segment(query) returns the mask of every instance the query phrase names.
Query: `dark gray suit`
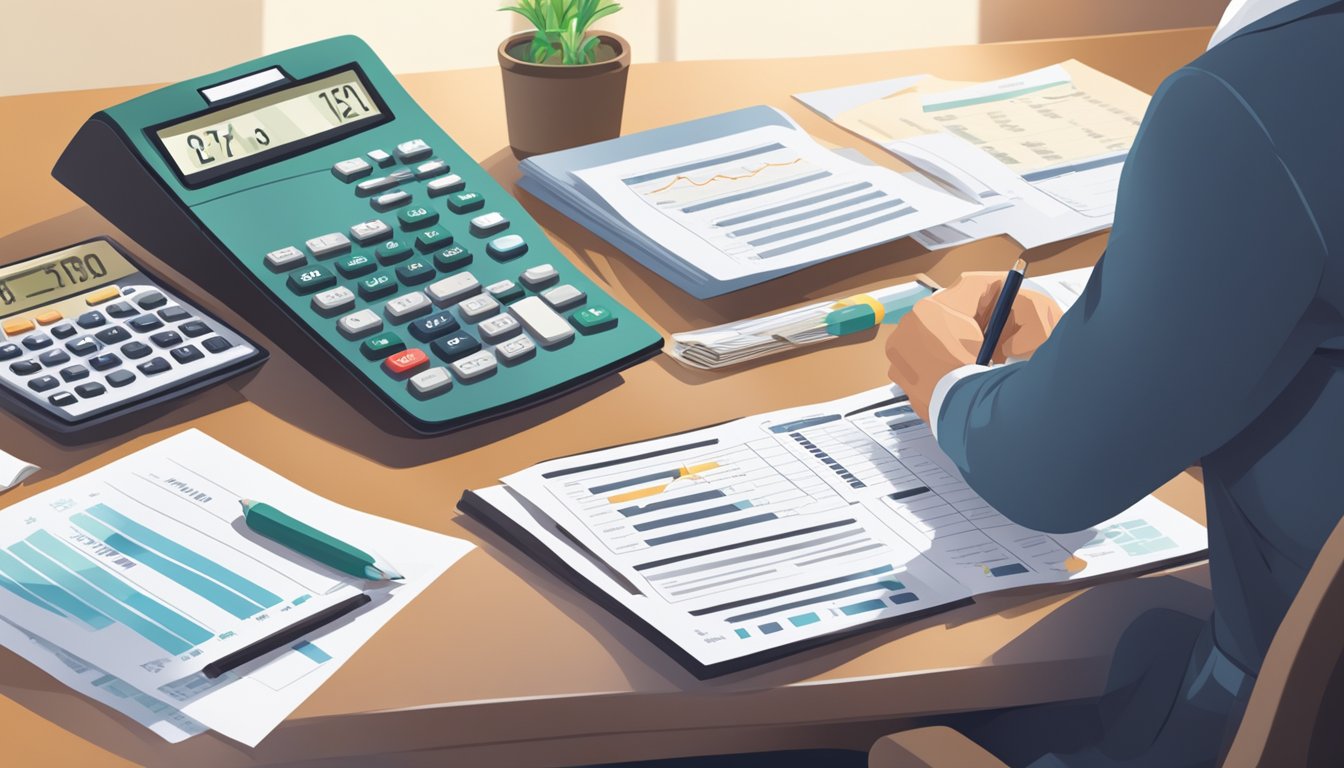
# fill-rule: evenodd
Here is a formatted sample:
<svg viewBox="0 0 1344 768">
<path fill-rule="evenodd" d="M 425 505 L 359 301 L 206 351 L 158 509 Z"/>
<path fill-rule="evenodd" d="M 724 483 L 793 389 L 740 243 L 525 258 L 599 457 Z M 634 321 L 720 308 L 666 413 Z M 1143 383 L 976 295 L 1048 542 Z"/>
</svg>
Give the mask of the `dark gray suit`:
<svg viewBox="0 0 1344 768">
<path fill-rule="evenodd" d="M 1244 29 L 1168 78 L 1155 95 L 1124 169 L 1114 225 L 1105 254 L 1082 297 L 1030 361 L 971 376 L 952 387 L 940 410 L 937 439 L 977 492 L 1014 521 L 1047 531 L 1081 530 L 1123 510 L 1185 468 L 1200 461 L 1205 477 L 1214 601 L 1212 648 L 1197 649 L 1185 684 L 1188 689 L 1210 653 L 1252 678 L 1260 668 L 1272 637 L 1328 534 L 1344 513 L 1344 98 L 1344 1 L 1300 0 Z M 1235 699 L 1244 699 L 1250 684 L 1232 687 Z"/>
</svg>

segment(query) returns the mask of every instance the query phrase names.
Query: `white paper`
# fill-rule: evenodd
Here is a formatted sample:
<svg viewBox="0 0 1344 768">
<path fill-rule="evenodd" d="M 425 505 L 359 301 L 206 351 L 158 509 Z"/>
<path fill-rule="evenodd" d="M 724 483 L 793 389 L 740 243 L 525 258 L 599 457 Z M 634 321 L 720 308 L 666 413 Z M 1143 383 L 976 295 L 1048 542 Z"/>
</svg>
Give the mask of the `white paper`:
<svg viewBox="0 0 1344 768">
<path fill-rule="evenodd" d="M 922 74 L 797 94 L 793 97 L 828 119 L 833 121 L 841 114 L 871 101 L 883 98 L 907 89 L 916 85 L 927 76 Z"/>
<path fill-rule="evenodd" d="M 21 482 L 40 468 L 35 465 L 24 461 L 0 449 L 0 491 L 8 490 Z"/>
</svg>

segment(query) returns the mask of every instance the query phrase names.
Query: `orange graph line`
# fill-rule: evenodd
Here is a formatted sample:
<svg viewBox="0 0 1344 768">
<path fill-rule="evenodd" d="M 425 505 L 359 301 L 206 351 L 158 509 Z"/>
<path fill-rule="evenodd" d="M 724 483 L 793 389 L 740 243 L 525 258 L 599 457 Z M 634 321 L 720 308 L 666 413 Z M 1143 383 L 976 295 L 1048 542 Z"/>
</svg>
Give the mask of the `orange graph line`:
<svg viewBox="0 0 1344 768">
<path fill-rule="evenodd" d="M 717 174 L 699 183 L 688 176 L 679 175 L 667 184 L 646 194 L 656 194 L 668 190 L 681 181 L 685 181 L 696 187 L 702 187 L 719 180 L 735 181 L 752 178 L 768 168 L 775 167 L 786 167 L 802 162 L 803 158 L 797 158 L 792 161 L 784 163 L 767 163 L 744 175 L 735 175 Z"/>
</svg>

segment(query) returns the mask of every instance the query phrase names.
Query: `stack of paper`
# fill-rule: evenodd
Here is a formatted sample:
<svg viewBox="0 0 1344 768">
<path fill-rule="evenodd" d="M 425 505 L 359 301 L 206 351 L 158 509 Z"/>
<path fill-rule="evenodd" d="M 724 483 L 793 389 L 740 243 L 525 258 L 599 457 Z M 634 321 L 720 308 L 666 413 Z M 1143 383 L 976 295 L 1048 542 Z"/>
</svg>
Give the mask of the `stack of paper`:
<svg viewBox="0 0 1344 768">
<path fill-rule="evenodd" d="M 0 642 L 74 689 L 124 713 L 173 743 L 209 729 L 254 747 L 403 607 L 472 547 L 469 543 L 351 510 L 308 492 L 193 429 L 7 508 L 0 517 Z M 406 577 L 393 585 L 369 585 L 260 538 L 240 522 L 242 496 L 264 500 L 323 531 L 388 558 Z M 203 673 L 204 666 L 363 590 L 374 598 L 370 605 L 286 648 L 212 680 Z"/>
<path fill-rule="evenodd" d="M 821 146 L 781 112 L 767 107 L 754 107 L 525 160 L 521 185 L 693 296 L 707 298 L 768 280 L 802 267 L 876 245 L 967 216 L 981 206 L 935 187 L 918 184 L 888 169 L 856 162 Z"/>
</svg>

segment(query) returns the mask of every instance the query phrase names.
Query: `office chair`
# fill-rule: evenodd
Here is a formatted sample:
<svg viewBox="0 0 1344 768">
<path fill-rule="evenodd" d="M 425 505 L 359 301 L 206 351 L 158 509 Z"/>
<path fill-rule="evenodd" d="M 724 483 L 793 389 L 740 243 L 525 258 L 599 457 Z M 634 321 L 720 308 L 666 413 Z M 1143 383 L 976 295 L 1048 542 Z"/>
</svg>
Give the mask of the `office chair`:
<svg viewBox="0 0 1344 768">
<path fill-rule="evenodd" d="M 1344 765 L 1344 619 L 1344 521 L 1340 522 L 1329 537 L 1274 637 L 1240 725 L 1222 765 L 1226 768 L 1297 766 L 1305 768 L 1324 768 Z M 893 733 L 879 739 L 869 751 L 869 768 L 1006 768 L 1004 763 L 957 731 L 942 725 Z"/>
</svg>

